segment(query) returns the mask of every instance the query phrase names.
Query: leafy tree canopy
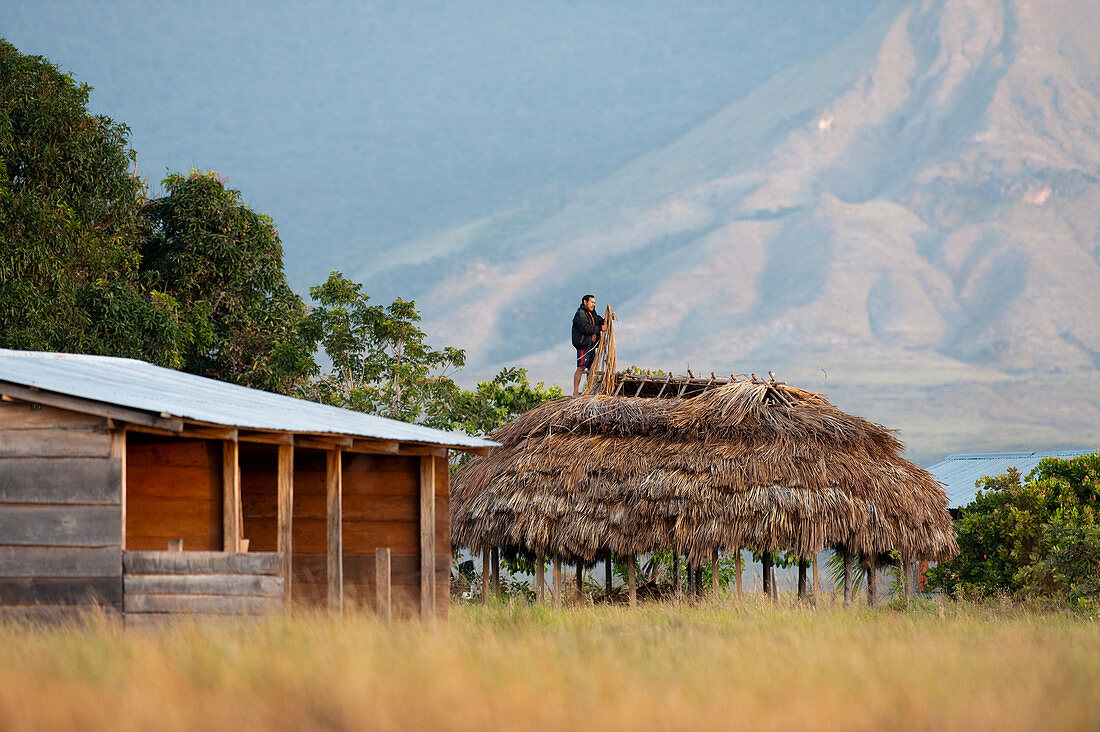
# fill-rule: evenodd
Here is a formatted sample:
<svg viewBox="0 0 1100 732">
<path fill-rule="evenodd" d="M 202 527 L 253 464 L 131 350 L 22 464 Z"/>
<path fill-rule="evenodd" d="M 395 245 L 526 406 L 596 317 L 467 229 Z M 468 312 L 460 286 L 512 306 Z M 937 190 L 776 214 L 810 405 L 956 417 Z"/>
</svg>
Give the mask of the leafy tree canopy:
<svg viewBox="0 0 1100 732">
<path fill-rule="evenodd" d="M 450 376 L 466 362 L 463 349 L 429 346 L 414 303 L 399 299 L 386 306 L 371 304 L 360 286 L 336 272 L 310 292 L 315 304 L 311 311 L 286 283 L 281 242 L 271 218 L 250 209 L 215 173 L 196 171 L 164 180 L 165 196 L 147 201 L 141 181 L 130 172 L 134 159 L 125 125 L 86 112 L 90 86 L 78 83 L 43 58 L 23 55 L 0 39 L 0 346 L 140 358 L 205 376 L 431 426 L 485 433 L 541 402 L 561 396 L 559 387 L 531 386 L 523 369 L 506 369 L 471 392 L 461 391 Z M 314 357 L 319 346 L 331 365 L 323 374 Z"/>
<path fill-rule="evenodd" d="M 414 302 L 398 299 L 387 306 L 372 304 L 360 285 L 333 271 L 325 283 L 309 290 L 315 304 L 309 315 L 304 333 L 320 344 L 332 367 L 301 390 L 301 395 L 320 402 L 445 429 L 458 429 L 474 434 L 485 434 L 538 404 L 563 396 L 560 386 L 530 385 L 525 369 L 505 368 L 490 381 L 481 381 L 473 391 L 461 390 L 450 376 L 465 364 L 465 351 L 454 347 L 432 348 L 418 324 L 421 319 Z"/>
<path fill-rule="evenodd" d="M 954 559 L 929 571 L 932 584 L 954 593 L 985 595 L 996 593 L 1059 598 L 1077 606 L 1095 605 L 1100 599 L 1100 452 L 1067 460 L 1045 458 L 1024 480 L 1014 468 L 996 477 L 983 477 L 977 484 L 981 490 L 956 523 L 961 554 Z"/>
<path fill-rule="evenodd" d="M 142 223 L 137 213 L 143 185 L 129 172 L 135 155 L 128 147 L 128 128 L 103 115 L 91 116 L 86 109 L 90 87 L 79 83 L 42 57 L 21 55 L 14 46 L 0 39 L 0 345 L 20 349 L 70 351 L 146 358 L 162 365 L 179 365 L 179 354 L 175 347 L 178 330 L 172 298 L 140 286 L 138 275 Z"/>
<path fill-rule="evenodd" d="M 502 369 L 491 381 L 480 381 L 472 392 L 463 391 L 458 393 L 451 410 L 449 428 L 462 430 L 470 434 L 485 435 L 519 415 L 543 403 L 564 396 L 561 387 L 556 385 L 547 387 L 541 382 L 531 386 L 525 369 L 510 367 Z"/>
<path fill-rule="evenodd" d="M 406 421 L 420 422 L 443 428 L 459 390 L 449 375 L 465 364 L 465 351 L 450 346 L 438 351 L 426 342 L 426 335 L 417 325 L 421 319 L 414 302 L 398 299 L 387 306 L 373 305 L 360 284 L 351 281 L 335 270 L 324 284 L 309 289 L 315 305 L 308 317 L 304 333 L 320 344 L 332 367 L 304 389 L 302 395 L 320 402 Z"/>
<path fill-rule="evenodd" d="M 163 183 L 168 195 L 148 202 L 141 211 L 151 230 L 145 245 L 141 271 L 149 286 L 172 296 L 178 302 L 182 329 L 179 342 L 185 371 L 271 391 L 292 393 L 315 368 L 312 358 L 313 344 L 298 329 L 306 313 L 304 302 L 289 288 L 284 274 L 282 245 L 271 218 L 242 204 L 240 191 L 226 188 L 216 173 L 194 171 L 188 176 L 172 174 Z"/>
</svg>

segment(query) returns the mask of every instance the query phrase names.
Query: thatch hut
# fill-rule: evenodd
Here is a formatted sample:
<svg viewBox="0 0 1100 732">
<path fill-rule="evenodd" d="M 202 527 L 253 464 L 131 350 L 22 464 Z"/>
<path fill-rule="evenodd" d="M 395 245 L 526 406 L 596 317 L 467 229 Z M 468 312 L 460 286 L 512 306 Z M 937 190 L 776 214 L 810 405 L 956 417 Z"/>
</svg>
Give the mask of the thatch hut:
<svg viewBox="0 0 1100 732">
<path fill-rule="evenodd" d="M 904 562 L 948 559 L 958 552 L 943 489 L 927 472 L 901 457 L 903 446 L 889 429 L 838 409 L 823 396 L 772 381 L 730 379 L 720 386 L 693 390 L 650 379 L 654 387 L 624 388 L 619 376 L 618 396 L 592 395 L 554 401 L 526 413 L 491 435 L 503 445 L 487 457 L 475 458 L 458 470 L 452 480 L 453 543 L 481 552 L 495 548 L 589 564 L 612 553 L 625 558 L 657 549 L 672 549 L 696 566 L 721 551 L 789 549 L 807 559 L 827 547 L 861 555 L 873 564 L 893 552 Z"/>
</svg>

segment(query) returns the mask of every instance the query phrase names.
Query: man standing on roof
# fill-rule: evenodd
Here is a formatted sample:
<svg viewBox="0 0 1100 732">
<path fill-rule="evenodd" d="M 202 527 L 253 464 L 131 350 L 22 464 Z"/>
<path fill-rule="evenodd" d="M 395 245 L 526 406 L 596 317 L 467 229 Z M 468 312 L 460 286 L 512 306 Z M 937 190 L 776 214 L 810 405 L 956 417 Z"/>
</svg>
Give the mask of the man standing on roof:
<svg viewBox="0 0 1100 732">
<path fill-rule="evenodd" d="M 572 343 L 576 350 L 576 369 L 573 380 L 573 397 L 578 396 L 581 377 L 584 372 L 588 370 L 588 380 L 592 379 L 591 369 L 595 359 L 601 335 L 606 329 L 604 318 L 595 313 L 596 301 L 594 295 L 588 294 L 583 297 L 582 301 L 575 314 L 572 325 Z"/>
</svg>

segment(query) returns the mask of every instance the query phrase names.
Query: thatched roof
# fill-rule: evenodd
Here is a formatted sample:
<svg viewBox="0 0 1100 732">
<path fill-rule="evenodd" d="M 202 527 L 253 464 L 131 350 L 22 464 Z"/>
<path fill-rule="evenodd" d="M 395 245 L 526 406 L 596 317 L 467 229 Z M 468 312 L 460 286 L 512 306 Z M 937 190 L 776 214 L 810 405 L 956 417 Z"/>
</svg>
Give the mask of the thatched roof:
<svg viewBox="0 0 1100 732">
<path fill-rule="evenodd" d="M 592 562 L 610 551 L 620 555 L 674 547 L 700 562 L 717 549 L 793 550 L 806 557 L 828 546 L 845 546 L 856 552 L 882 554 L 895 550 L 905 559 L 947 560 L 958 552 L 944 491 L 928 473 L 901 457 L 902 446 L 891 431 L 870 421 L 844 413 L 820 395 L 781 384 L 737 380 L 690 398 L 639 398 L 595 395 L 553 401 L 528 412 L 491 434 L 503 446 L 462 466 L 453 477 L 451 502 L 453 543 L 479 551 L 494 547 Z"/>
</svg>

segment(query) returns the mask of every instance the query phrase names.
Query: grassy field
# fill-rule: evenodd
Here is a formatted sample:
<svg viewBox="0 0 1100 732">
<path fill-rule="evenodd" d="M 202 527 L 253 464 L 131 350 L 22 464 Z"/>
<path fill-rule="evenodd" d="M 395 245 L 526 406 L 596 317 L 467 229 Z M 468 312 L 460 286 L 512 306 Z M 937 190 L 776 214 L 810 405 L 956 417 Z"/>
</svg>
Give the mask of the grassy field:
<svg viewBox="0 0 1100 732">
<path fill-rule="evenodd" d="M 740 605 L 585 607 L 561 611 L 517 605 L 492 608 L 453 606 L 450 623 L 428 628 L 415 623 L 380 624 L 369 615 L 311 616 L 211 625 L 177 624 L 169 628 L 128 632 L 95 618 L 78 627 L 31 628 L 15 623 L 0 625 L 0 729 L 50 729 L 433 729 L 545 728 L 718 729 L 742 727 L 773 729 L 1100 729 L 1100 625 L 1093 618 L 999 606 L 945 605 L 916 612 L 774 609 L 753 598 Z"/>
</svg>

